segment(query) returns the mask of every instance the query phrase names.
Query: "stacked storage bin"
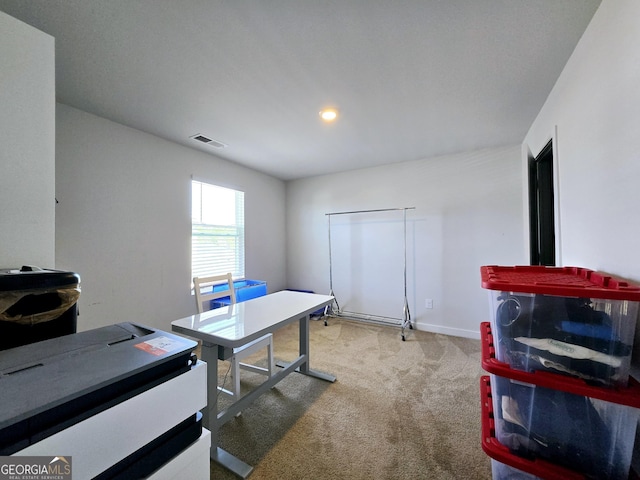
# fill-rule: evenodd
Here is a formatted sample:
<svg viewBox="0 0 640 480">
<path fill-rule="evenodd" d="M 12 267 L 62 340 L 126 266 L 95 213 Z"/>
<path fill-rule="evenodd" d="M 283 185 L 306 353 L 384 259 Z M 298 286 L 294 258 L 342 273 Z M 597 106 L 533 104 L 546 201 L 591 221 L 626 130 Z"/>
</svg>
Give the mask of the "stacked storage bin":
<svg viewBox="0 0 640 480">
<path fill-rule="evenodd" d="M 631 460 L 640 410 L 640 385 L 629 373 L 640 298 L 640 287 L 585 269 L 573 267 L 512 267 L 486 266 L 481 268 L 482 286 L 490 292 L 491 322 L 481 323 L 482 367 L 491 374 L 481 378 L 482 424 L 482 448 L 492 459 L 493 479 L 631 479 Z"/>
<path fill-rule="evenodd" d="M 233 284 L 235 289 L 236 297 L 236 302 L 240 303 L 241 302 L 262 296 L 267 295 L 267 282 L 259 280 L 243 279 L 245 280 L 234 280 Z M 225 297 L 210 301 L 211 309 L 219 308 L 230 304 L 230 297 Z M 213 286 L 213 292 L 228 290 L 228 284 L 226 283 Z"/>
</svg>

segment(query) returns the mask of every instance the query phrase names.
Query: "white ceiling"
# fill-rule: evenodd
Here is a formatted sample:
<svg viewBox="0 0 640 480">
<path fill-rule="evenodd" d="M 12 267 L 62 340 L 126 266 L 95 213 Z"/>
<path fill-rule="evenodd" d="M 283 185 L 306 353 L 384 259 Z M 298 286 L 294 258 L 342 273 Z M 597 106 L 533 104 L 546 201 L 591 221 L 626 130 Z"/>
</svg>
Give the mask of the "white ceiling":
<svg viewBox="0 0 640 480">
<path fill-rule="evenodd" d="M 56 89 L 60 102 L 273 175 L 285 180 L 521 142 L 601 0 L 0 0 L 1 10 L 56 37 Z M 338 106 L 342 116 L 332 126 L 321 123 L 317 112 L 326 105 Z M 199 133 L 229 145 L 222 150 L 197 143 L 188 137 Z"/>
</svg>

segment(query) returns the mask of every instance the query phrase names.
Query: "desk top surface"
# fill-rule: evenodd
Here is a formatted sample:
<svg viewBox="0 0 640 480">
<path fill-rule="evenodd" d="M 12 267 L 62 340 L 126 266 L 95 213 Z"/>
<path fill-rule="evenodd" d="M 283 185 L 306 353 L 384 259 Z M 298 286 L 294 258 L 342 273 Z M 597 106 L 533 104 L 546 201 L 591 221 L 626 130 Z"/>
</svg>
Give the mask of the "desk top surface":
<svg viewBox="0 0 640 480">
<path fill-rule="evenodd" d="M 327 305 L 333 301 L 333 296 L 285 290 L 205 312 L 180 319 L 172 322 L 172 330 L 183 334 L 219 345 L 230 347 L 237 347 L 309 314 Z"/>
</svg>

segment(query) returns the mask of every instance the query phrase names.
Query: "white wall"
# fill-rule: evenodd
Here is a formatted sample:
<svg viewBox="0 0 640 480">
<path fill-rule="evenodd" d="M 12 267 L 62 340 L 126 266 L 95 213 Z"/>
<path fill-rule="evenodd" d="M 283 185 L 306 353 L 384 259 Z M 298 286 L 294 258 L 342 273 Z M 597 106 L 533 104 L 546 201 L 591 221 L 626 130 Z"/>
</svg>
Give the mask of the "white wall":
<svg viewBox="0 0 640 480">
<path fill-rule="evenodd" d="M 61 104 L 57 104 L 56 193 L 58 200 L 56 223 L 56 268 L 78 272 L 81 277 L 78 328 L 82 330 L 124 321 L 136 321 L 163 329 L 170 329 L 170 321 L 195 313 L 195 303 L 190 293 L 190 287 L 191 176 L 245 191 L 246 247 L 246 277 L 267 281 L 269 292 L 285 288 L 285 185 L 281 181 L 234 164 Z"/>
<path fill-rule="evenodd" d="M 287 231 L 288 251 L 287 278 L 289 287 L 314 290 L 319 293 L 329 293 L 329 251 L 326 213 L 384 208 L 415 207 L 408 215 L 408 297 L 412 318 L 420 329 L 479 339 L 479 322 L 488 320 L 488 296 L 480 286 L 479 266 L 487 264 L 521 264 L 527 261 L 523 242 L 521 146 L 503 147 L 287 182 Z M 398 318 L 402 318 L 403 274 L 394 266 L 386 277 L 378 278 L 372 283 L 370 277 L 349 279 L 349 303 L 356 296 L 364 296 L 353 302 L 377 304 L 383 299 L 397 303 Z M 380 221 L 399 234 L 394 237 L 386 231 L 382 236 L 351 237 L 346 245 L 332 242 L 332 252 L 350 250 L 361 266 L 378 262 L 379 257 L 403 245 L 402 229 L 393 227 L 393 219 L 386 214 Z M 371 217 L 362 225 L 355 225 L 357 229 L 367 228 L 375 219 Z M 426 298 L 433 299 L 433 310 L 425 309 Z M 359 289 L 357 282 L 367 282 L 367 288 Z M 338 301 L 342 303 L 339 292 L 334 290 Z M 334 286 L 341 281 L 334 276 Z"/>
<path fill-rule="evenodd" d="M 0 191 L 0 268 L 19 267 L 24 264 L 32 264 L 47 268 L 54 268 L 55 242 L 55 90 L 54 38 L 28 25 L 0 12 L 0 177 L 2 184 Z"/>
<path fill-rule="evenodd" d="M 640 111 L 640 29 L 637 22 L 640 17 L 640 3 L 636 0 L 604 0 L 593 18 L 525 139 L 525 145 L 536 155 L 557 128 L 557 154 L 562 260 L 562 264 L 581 266 L 640 281 L 640 250 L 637 245 L 640 234 Z"/>
<path fill-rule="evenodd" d="M 574 265 L 602 271 L 640 284 L 640 250 L 637 245 L 640 234 L 640 89 L 640 29 L 637 22 L 640 17 L 640 3 L 636 0 L 603 0 L 525 139 L 525 146 L 535 154 L 542 148 L 553 130 L 557 127 L 557 153 L 562 260 L 562 265 Z M 640 379 L 640 323 L 637 323 L 633 358 L 635 376 Z"/>
</svg>

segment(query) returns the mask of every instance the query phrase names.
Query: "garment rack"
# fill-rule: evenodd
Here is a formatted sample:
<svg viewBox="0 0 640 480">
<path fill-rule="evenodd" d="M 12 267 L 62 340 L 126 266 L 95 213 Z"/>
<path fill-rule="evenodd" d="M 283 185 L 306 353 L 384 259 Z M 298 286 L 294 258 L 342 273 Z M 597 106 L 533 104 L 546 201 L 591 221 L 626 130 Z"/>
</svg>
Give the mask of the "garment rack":
<svg viewBox="0 0 640 480">
<path fill-rule="evenodd" d="M 406 340 L 405 333 L 405 328 L 413 329 L 407 296 L 407 234 L 406 230 L 407 218 L 406 219 L 407 210 L 412 210 L 416 207 L 402 207 L 398 208 L 393 208 L 361 210 L 325 213 L 328 219 L 329 270 L 330 295 L 334 297 L 333 302 L 325 307 L 324 314 L 324 324 L 328 326 L 327 319 L 328 316 L 346 317 L 379 324 L 400 326 L 402 342 Z M 348 215 L 366 213 L 388 212 L 389 211 L 403 211 L 403 222 L 404 264 L 403 278 L 404 282 L 404 300 L 402 318 L 397 318 L 342 310 L 339 305 L 333 290 L 333 272 L 331 238 L 331 217 L 337 215 Z"/>
</svg>

